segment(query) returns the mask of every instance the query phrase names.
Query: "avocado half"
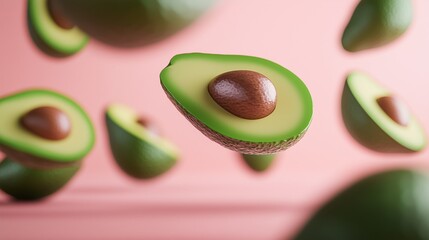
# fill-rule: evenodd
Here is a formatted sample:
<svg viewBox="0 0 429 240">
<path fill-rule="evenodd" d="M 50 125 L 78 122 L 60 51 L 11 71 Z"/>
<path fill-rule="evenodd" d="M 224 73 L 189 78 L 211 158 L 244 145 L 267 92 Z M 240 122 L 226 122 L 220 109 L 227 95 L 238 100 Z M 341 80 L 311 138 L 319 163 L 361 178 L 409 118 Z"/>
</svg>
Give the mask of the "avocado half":
<svg viewBox="0 0 429 240">
<path fill-rule="evenodd" d="M 337 240 L 378 240 L 382 239 L 397 240 L 405 239 L 410 240 L 429 240 L 429 179 L 426 174 L 413 170 L 391 170 L 386 172 L 376 174 L 368 177 L 354 184 L 336 196 L 318 210 L 299 232 L 294 239 L 297 240 L 312 240 L 316 239 Z"/>
<path fill-rule="evenodd" d="M 312 118 L 313 109 L 311 96 L 305 84 L 293 73 L 281 66 L 268 60 L 252 56 L 193 53 L 176 55 L 172 58 L 169 65 L 161 72 L 160 77 L 162 86 L 167 95 L 180 112 L 199 130 L 212 140 L 227 148 L 245 154 L 272 154 L 288 148 L 300 140 L 308 128 Z M 220 74 L 235 70 L 251 70 L 264 75 L 270 79 L 277 90 L 277 105 L 275 109 L 269 116 L 255 120 L 249 120 L 235 116 L 221 107 L 213 100 L 208 92 L 208 86 L 211 80 Z"/>
<path fill-rule="evenodd" d="M 0 189 L 14 198 L 20 200 L 36 200 L 44 198 L 53 194 L 66 185 L 69 181 L 77 172 L 80 168 L 80 165 L 76 165 L 67 167 L 49 169 L 31 168 L 21 164 L 13 159 L 7 158 L 0 162 Z"/>
<path fill-rule="evenodd" d="M 122 170 L 130 176 L 139 179 L 147 179 L 156 177 L 164 173 L 174 166 L 179 156 L 177 148 L 167 140 L 153 133 L 146 127 L 138 123 L 139 116 L 133 109 L 121 104 L 113 104 L 107 107 L 105 115 L 106 124 L 108 132 L 111 151 L 116 162 Z"/>
<path fill-rule="evenodd" d="M 48 8 L 48 1 L 58 1 L 56 0 L 28 0 L 27 5 L 27 17 L 29 30 L 32 38 L 36 45 L 44 52 L 50 55 L 61 57 L 71 55 L 76 53 L 86 46 L 89 39 L 87 35 L 80 30 L 79 28 L 75 27 L 68 29 L 62 27 L 57 24 L 52 17 Z"/>
<path fill-rule="evenodd" d="M 50 90 L 34 89 L 7 96 L 0 99 L 0 115 L 2 116 L 0 120 L 0 151 L 2 151 L 8 156 L 17 161 L 21 161 L 24 165 L 42 168 L 62 167 L 79 164 L 80 160 L 89 153 L 93 146 L 95 141 L 95 132 L 91 121 L 85 111 L 73 100 L 59 93 Z M 70 134 L 66 139 L 59 141 L 53 141 L 44 139 L 31 133 L 18 124 L 22 116 L 33 109 L 42 106 L 52 106 L 62 110 L 70 119 L 72 127 Z"/>
<path fill-rule="evenodd" d="M 348 51 L 353 52 L 379 47 L 387 44 L 399 38 L 408 28 L 412 22 L 413 16 L 413 8 L 411 0 L 361 0 L 357 6 L 349 22 L 344 31 L 342 38 L 342 44 L 344 49 Z"/>
<path fill-rule="evenodd" d="M 82 158 L 87 155 L 94 145 L 95 135 L 93 126 L 88 116 L 80 106 L 73 100 L 59 93 L 49 90 L 35 89 L 17 93 L 0 99 L 0 139 L 0 150 L 7 156 L 0 164 L 0 189 L 16 199 L 23 200 L 36 200 L 49 196 L 63 187 L 76 173 L 80 168 Z M 29 131 L 20 124 L 21 118 L 34 109 L 45 106 L 55 107 L 65 113 L 71 124 L 71 129 L 66 138 L 59 140 L 48 140 Z"/>
<path fill-rule="evenodd" d="M 416 152 L 424 149 L 427 144 L 426 134 L 421 125 L 413 114 L 409 114 L 409 123 L 405 126 L 399 124 L 392 119 L 380 106 L 376 100 L 388 96 L 393 96 L 390 91 L 376 82 L 369 76 L 361 72 L 352 72 L 346 79 L 342 95 L 341 107 L 343 120 L 346 127 L 349 132 L 355 140 L 364 146 L 375 151 L 391 153 L 401 153 Z"/>
<path fill-rule="evenodd" d="M 160 40 L 169 36 L 187 26 L 213 5 L 214 0 L 107 0 L 58 0 L 62 6 L 67 16 L 84 31 L 94 38 L 104 43 L 117 47 L 139 47 Z"/>
</svg>

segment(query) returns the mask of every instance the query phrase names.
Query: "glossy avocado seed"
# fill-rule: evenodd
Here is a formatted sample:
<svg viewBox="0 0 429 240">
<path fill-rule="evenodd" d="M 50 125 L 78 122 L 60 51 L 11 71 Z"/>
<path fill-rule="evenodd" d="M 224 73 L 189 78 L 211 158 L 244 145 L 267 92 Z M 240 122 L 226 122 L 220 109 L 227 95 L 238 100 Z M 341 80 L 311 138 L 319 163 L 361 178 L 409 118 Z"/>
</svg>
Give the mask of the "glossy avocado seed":
<svg viewBox="0 0 429 240">
<path fill-rule="evenodd" d="M 224 73 L 217 76 L 209 83 L 208 90 L 214 101 L 227 111 L 239 117 L 246 119 L 261 119 L 271 114 L 276 107 L 276 90 L 270 79 L 259 73 L 247 70 L 238 70 Z"/>
<path fill-rule="evenodd" d="M 409 124 L 410 120 L 410 112 L 409 112 L 407 107 L 399 98 L 392 96 L 384 96 L 386 97 L 381 97 L 377 99 L 377 102 L 380 107 L 393 121 L 402 126 L 406 126 Z"/>
<path fill-rule="evenodd" d="M 61 5 L 58 4 L 58 0 L 47 0 L 47 5 L 48 11 L 50 15 L 56 24 L 62 28 L 67 29 L 71 29 L 75 27 L 75 23 L 74 25 L 70 20 L 65 17 L 62 8 L 61 10 Z"/>
<path fill-rule="evenodd" d="M 33 109 L 21 117 L 20 122 L 21 126 L 25 128 L 28 131 L 40 137 L 50 140 L 61 140 L 66 138 L 70 134 L 71 128 L 71 123 L 69 117 L 64 112 L 57 108 L 49 106 L 44 106 Z"/>
<path fill-rule="evenodd" d="M 137 119 L 137 123 L 142 126 L 149 132 L 153 135 L 158 136 L 160 136 L 161 131 L 159 129 L 153 122 L 148 119 L 144 117 L 140 117 Z"/>
</svg>

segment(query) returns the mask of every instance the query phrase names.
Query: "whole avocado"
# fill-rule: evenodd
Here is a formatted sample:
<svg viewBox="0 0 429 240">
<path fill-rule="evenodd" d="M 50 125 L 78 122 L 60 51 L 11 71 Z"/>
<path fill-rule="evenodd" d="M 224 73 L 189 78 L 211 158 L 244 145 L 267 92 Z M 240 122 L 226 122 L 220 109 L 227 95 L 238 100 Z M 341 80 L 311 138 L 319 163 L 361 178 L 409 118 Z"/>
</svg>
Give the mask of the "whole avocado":
<svg viewBox="0 0 429 240">
<path fill-rule="evenodd" d="M 316 239 L 331 240 L 379 240 L 383 239 L 396 240 L 429 240 L 429 177 L 425 174 L 412 170 L 392 170 L 370 176 L 354 184 L 339 194 L 321 208 L 308 222 L 294 239 L 297 240 L 312 240 Z"/>
<path fill-rule="evenodd" d="M 137 47 L 152 43 L 167 37 L 182 29 L 190 24 L 209 8 L 216 0 L 111 0 L 59 0 L 66 16 L 81 29 L 92 37 L 104 43 L 117 47 Z"/>
</svg>

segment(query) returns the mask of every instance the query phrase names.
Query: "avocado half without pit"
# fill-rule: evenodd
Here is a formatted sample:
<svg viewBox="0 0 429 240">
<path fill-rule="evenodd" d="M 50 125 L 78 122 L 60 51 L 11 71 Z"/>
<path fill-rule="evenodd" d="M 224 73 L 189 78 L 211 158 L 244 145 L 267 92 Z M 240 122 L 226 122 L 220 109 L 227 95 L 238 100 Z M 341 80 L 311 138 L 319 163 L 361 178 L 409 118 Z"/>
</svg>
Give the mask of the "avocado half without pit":
<svg viewBox="0 0 429 240">
<path fill-rule="evenodd" d="M 425 148 L 427 144 L 427 137 L 421 125 L 402 100 L 393 94 L 387 89 L 375 81 L 369 76 L 361 72 L 352 72 L 347 78 L 343 89 L 341 107 L 343 120 L 347 129 L 354 139 L 364 146 L 377 152 L 396 153 L 402 153 L 417 152 Z"/>
<path fill-rule="evenodd" d="M 413 11 L 412 0 L 361 0 L 358 4 L 349 22 L 344 31 L 342 38 L 342 44 L 344 49 L 348 51 L 353 52 L 379 47 L 387 44 L 399 38 L 408 28 L 412 22 L 413 16 Z"/>
<path fill-rule="evenodd" d="M 139 116 L 134 110 L 127 106 L 120 104 L 110 104 L 107 109 L 105 115 L 106 124 L 108 132 L 111 151 L 116 162 L 123 171 L 130 176 L 139 179 L 148 179 L 156 177 L 166 172 L 174 166 L 179 156 L 179 153 L 176 147 L 166 139 L 160 136 L 159 130 L 154 126 L 153 122 Z"/>
<path fill-rule="evenodd" d="M 414 170 L 390 170 L 369 176 L 357 182 L 338 194 L 320 208 L 310 219 L 293 239 L 300 240 L 328 239 L 333 240 L 369 240 L 392 239 L 425 240 L 429 239 L 429 201 L 429 178 L 427 173 Z"/>
<path fill-rule="evenodd" d="M 90 38 L 77 27 L 65 15 L 61 5 L 59 5 L 59 0 L 28 0 L 27 7 L 28 26 L 33 40 L 40 50 L 50 55 L 60 57 L 74 54 L 81 50 L 87 43 Z"/>
<path fill-rule="evenodd" d="M 165 38 L 188 26 L 214 4 L 215 0 L 109 0 L 57 0 L 68 17 L 81 29 L 95 39 L 112 46 L 126 48 L 139 47 Z"/>
<path fill-rule="evenodd" d="M 306 86 L 298 77 L 288 70 L 277 64 L 268 60 L 251 56 L 195 53 L 175 55 L 167 67 L 160 73 L 161 83 L 167 95 L 180 112 L 199 130 L 210 139 L 231 150 L 248 155 L 271 155 L 288 148 L 300 140 L 308 128 L 312 117 L 312 103 L 311 96 Z"/>
<path fill-rule="evenodd" d="M 61 94 L 52 91 L 39 89 L 20 92 L 0 99 L 0 145 L 0 150 L 7 156 L 0 164 L 0 189 L 17 199 L 26 200 L 34 200 L 48 196 L 60 189 L 71 179 L 81 166 L 81 161 L 93 147 L 95 139 L 94 128 L 88 116 L 80 106 L 73 100 Z"/>
</svg>

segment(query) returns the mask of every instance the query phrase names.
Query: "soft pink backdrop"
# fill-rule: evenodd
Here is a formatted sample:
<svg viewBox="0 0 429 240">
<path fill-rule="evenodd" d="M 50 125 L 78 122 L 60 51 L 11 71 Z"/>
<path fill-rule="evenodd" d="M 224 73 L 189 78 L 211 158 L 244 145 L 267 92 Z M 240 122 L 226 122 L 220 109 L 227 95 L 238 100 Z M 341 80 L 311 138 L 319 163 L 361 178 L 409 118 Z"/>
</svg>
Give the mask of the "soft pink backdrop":
<svg viewBox="0 0 429 240">
<path fill-rule="evenodd" d="M 350 139 L 342 124 L 339 109 L 341 91 L 346 74 L 352 70 L 365 70 L 406 100 L 425 127 L 429 128 L 428 68 L 429 40 L 429 2 L 425 0 L 414 0 L 415 18 L 411 28 L 399 41 L 379 49 L 350 55 L 342 50 L 340 43 L 341 33 L 357 0 L 299 1 L 270 0 L 266 1 L 231 0 L 220 1 L 210 12 L 189 28 L 166 40 L 142 49 L 120 50 L 110 48 L 93 41 L 80 53 L 69 58 L 57 59 L 46 56 L 33 45 L 28 34 L 25 17 L 26 1 L 2 1 L 0 3 L 0 95 L 35 87 L 48 88 L 62 92 L 74 98 L 84 106 L 95 122 L 97 133 L 97 143 L 91 154 L 86 158 L 84 168 L 65 190 L 48 201 L 37 204 L 9 204 L 5 195 L 0 195 L 0 239 L 23 239 L 30 233 L 34 239 L 226 239 L 273 239 L 283 235 L 290 236 L 309 215 L 314 208 L 336 190 L 357 177 L 370 171 L 404 165 L 428 167 L 428 151 L 412 155 L 382 155 L 365 150 Z M 314 118 L 308 133 L 301 142 L 281 155 L 273 168 L 268 172 L 259 176 L 246 169 L 233 152 L 223 148 L 207 139 L 182 117 L 165 96 L 159 83 L 159 73 L 173 55 L 185 52 L 204 52 L 255 55 L 273 60 L 295 72 L 309 86 L 314 102 Z M 109 153 L 103 119 L 103 110 L 111 101 L 128 104 L 158 123 L 165 135 L 181 149 L 182 157 L 178 165 L 164 177 L 150 182 L 139 182 L 129 179 L 117 170 Z"/>
</svg>

